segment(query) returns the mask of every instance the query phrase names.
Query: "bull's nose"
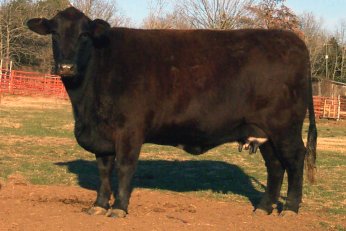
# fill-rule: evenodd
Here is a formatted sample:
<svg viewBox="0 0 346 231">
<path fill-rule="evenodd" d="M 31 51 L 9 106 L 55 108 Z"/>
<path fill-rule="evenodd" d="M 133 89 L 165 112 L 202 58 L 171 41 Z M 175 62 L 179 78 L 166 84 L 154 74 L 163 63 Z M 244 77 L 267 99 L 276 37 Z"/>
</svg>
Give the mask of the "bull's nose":
<svg viewBox="0 0 346 231">
<path fill-rule="evenodd" d="M 69 64 L 63 63 L 65 64 L 59 64 L 58 69 L 58 74 L 62 76 L 72 76 L 76 74 L 76 69 L 74 64 Z"/>
</svg>

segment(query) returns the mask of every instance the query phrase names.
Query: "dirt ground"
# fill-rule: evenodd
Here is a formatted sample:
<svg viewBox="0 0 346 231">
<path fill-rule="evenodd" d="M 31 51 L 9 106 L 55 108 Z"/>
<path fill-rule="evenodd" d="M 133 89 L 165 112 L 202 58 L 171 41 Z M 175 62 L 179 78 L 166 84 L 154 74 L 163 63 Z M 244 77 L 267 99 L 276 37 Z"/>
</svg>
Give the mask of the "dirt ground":
<svg viewBox="0 0 346 231">
<path fill-rule="evenodd" d="M 260 215 L 256 215 L 252 213 L 253 208 L 250 203 L 230 202 L 219 201 L 219 200 L 169 192 L 138 189 L 133 192 L 129 209 L 129 215 L 125 218 L 115 219 L 102 216 L 90 216 L 85 212 L 92 204 L 97 192 L 76 187 L 56 186 L 43 186 L 31 185 L 17 175 L 9 176 L 8 182 L 1 182 L 0 191 L 0 230 L 48 230 L 52 231 L 59 230 L 183 230 L 300 230 L 323 230 L 319 224 L 321 218 L 316 215 L 304 211 L 296 216 Z"/>
</svg>

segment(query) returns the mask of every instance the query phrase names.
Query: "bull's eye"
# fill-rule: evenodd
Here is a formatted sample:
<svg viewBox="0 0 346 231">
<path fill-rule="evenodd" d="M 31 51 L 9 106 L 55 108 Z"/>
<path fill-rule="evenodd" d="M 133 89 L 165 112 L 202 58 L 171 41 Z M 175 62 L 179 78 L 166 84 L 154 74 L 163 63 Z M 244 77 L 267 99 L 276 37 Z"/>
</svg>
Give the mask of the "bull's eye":
<svg viewBox="0 0 346 231">
<path fill-rule="evenodd" d="M 90 36 L 91 35 L 87 32 L 84 32 L 80 34 L 79 37 L 80 38 L 86 38 Z"/>
</svg>

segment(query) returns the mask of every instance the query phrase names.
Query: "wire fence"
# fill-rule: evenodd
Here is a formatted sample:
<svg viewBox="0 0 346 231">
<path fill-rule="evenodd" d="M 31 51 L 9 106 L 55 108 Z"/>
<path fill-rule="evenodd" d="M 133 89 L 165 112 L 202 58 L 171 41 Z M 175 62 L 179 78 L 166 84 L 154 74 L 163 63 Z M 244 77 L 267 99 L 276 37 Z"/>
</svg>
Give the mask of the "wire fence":
<svg viewBox="0 0 346 231">
<path fill-rule="evenodd" d="M 59 76 L 34 72 L 28 72 L 13 70 L 12 71 L 0 69 L 0 93 L 4 93 L 16 95 L 31 96 L 38 96 L 51 97 L 63 99 L 68 99 L 68 96 L 63 84 Z M 346 119 L 346 97 L 335 97 L 313 96 L 314 104 L 315 114 L 317 118 L 337 119 Z"/>
</svg>

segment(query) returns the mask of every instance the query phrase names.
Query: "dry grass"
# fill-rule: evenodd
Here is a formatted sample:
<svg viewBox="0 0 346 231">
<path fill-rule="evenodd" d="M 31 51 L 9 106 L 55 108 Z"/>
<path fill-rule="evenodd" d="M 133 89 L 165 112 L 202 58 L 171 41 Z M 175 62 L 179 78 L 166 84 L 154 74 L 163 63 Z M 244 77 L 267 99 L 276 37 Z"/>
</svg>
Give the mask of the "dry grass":
<svg viewBox="0 0 346 231">
<path fill-rule="evenodd" d="M 42 109 L 54 109 L 63 108 L 70 104 L 71 103 L 67 100 L 58 99 L 54 98 L 42 97 L 31 97 L 15 96 L 10 95 L 6 96 L 2 96 L 1 100 L 0 101 L 0 107 L 10 107 L 21 108 Z"/>
<path fill-rule="evenodd" d="M 317 143 L 318 150 L 332 151 L 336 151 L 342 153 L 342 154 L 346 154 L 346 137 L 340 137 L 332 138 L 320 137 L 322 138 L 318 138 L 318 145 Z"/>
<path fill-rule="evenodd" d="M 25 136 L 7 135 L 9 136 L 0 135 L 0 144 L 2 143 L 7 145 L 24 144 L 29 145 L 33 145 L 52 146 L 50 147 L 65 145 L 74 145 L 77 143 L 74 139 L 58 137 L 41 137 L 29 136 Z"/>
<path fill-rule="evenodd" d="M 22 124 L 17 122 L 11 121 L 8 119 L 4 118 L 0 118 L 0 123 L 2 127 L 7 128 L 13 128 L 17 129 L 21 128 Z"/>
</svg>

